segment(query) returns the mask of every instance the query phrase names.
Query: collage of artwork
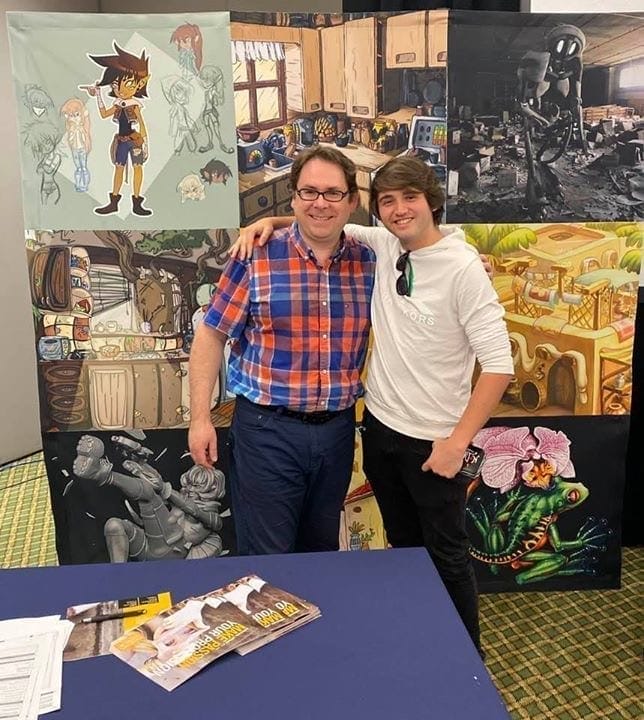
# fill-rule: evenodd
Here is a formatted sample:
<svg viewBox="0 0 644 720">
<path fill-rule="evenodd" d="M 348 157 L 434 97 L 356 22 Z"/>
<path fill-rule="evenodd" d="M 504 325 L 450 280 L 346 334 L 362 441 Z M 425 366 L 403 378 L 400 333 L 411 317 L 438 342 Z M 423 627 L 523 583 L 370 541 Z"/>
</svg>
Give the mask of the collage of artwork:
<svg viewBox="0 0 644 720">
<path fill-rule="evenodd" d="M 447 223 L 462 226 L 468 242 L 491 260 L 494 286 L 505 309 L 516 373 L 491 421 L 474 439 L 487 455 L 481 474 L 468 488 L 468 524 L 479 585 L 483 592 L 617 587 L 619 583 L 621 502 L 630 408 L 635 317 L 644 238 L 644 91 L 637 73 L 644 67 L 644 15 L 535 15 L 436 11 L 393 14 L 200 13 L 141 15 L 9 13 L 9 29 L 20 135 L 24 216 L 37 357 L 43 439 L 60 563 L 117 562 L 167 558 L 215 557 L 236 552 L 225 453 L 214 470 L 194 465 L 188 451 L 190 347 L 239 228 L 263 217 L 291 215 L 289 170 L 297 153 L 319 143 L 330 143 L 356 164 L 359 202 L 351 221 L 375 225 L 368 203 L 371 178 L 390 158 L 407 153 L 422 158 L 445 184 Z M 363 475 L 358 424 L 353 479 L 345 502 L 340 541 L 344 550 L 384 549 L 388 544 L 368 478 Z M 227 393 L 224 366 L 212 400 L 211 415 L 223 449 L 236 399 Z"/>
</svg>

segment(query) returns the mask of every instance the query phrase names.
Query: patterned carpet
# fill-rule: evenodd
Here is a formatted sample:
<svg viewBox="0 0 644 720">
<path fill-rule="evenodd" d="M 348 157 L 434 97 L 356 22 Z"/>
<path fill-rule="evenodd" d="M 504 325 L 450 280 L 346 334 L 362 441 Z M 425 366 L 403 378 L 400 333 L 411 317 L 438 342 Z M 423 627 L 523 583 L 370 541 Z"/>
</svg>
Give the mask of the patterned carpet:
<svg viewBox="0 0 644 720">
<path fill-rule="evenodd" d="M 486 665 L 515 720 L 634 720 L 644 717 L 642 677 L 642 591 L 644 583 L 644 548 L 625 548 L 623 554 L 623 586 L 621 590 L 560 593 L 519 593 L 482 596 L 481 601 L 482 636 L 487 655 Z M 54 530 L 45 471 L 41 455 L 34 455 L 0 471 L 0 568 L 34 565 L 55 565 Z"/>
<path fill-rule="evenodd" d="M 514 718 L 530 720 L 634 720 L 644 718 L 642 678 L 642 590 L 644 583 L 644 548 L 623 548 L 622 589 L 606 591 L 506 594 L 481 596 L 482 638 L 487 654 L 486 665 Z"/>
<path fill-rule="evenodd" d="M 51 509 L 45 468 L 41 453 L 17 461 L 0 471 L 0 568 L 36 565 L 58 565 L 55 549 L 54 524 Z"/>
</svg>

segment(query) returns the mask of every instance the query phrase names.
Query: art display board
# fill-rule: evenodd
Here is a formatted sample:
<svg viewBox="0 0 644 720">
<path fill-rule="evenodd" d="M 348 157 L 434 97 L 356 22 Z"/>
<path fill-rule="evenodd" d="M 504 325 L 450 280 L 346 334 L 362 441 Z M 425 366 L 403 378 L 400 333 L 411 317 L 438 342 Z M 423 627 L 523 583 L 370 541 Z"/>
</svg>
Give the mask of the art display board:
<svg viewBox="0 0 644 720">
<path fill-rule="evenodd" d="M 102 15 L 67 13 L 10 13 L 9 28 L 20 134 L 25 226 L 29 229 L 60 228 L 71 230 L 237 227 L 238 223 L 236 192 L 235 136 L 228 13 L 205 13 L 194 19 L 189 15 Z M 149 215 L 137 217 L 130 198 L 135 192 L 138 172 L 141 176 L 138 196 L 142 196 Z M 123 196 L 115 213 L 98 214 L 114 190 Z M 137 124 L 135 141 L 126 141 L 125 126 Z M 120 121 L 112 108 L 123 106 Z M 114 91 L 114 78 L 119 78 L 120 87 Z"/>
<path fill-rule="evenodd" d="M 373 225 L 368 192 L 372 176 L 393 157 L 409 153 L 431 165 L 446 188 L 446 223 L 461 226 L 468 242 L 491 258 L 494 286 L 505 309 L 516 374 L 488 426 L 474 440 L 487 451 L 483 473 L 468 489 L 468 526 L 481 590 L 613 588 L 619 584 L 619 547 L 623 466 L 633 383 L 632 353 L 644 227 L 641 194 L 644 107 L 625 102 L 638 96 L 631 75 L 644 56 L 643 15 L 529 15 L 424 11 L 395 14 L 212 13 L 180 15 L 8 14 L 21 138 L 27 256 L 35 324 L 42 430 L 61 563 L 208 557 L 236 552 L 224 451 L 216 473 L 194 467 L 186 447 L 190 410 L 188 363 L 193 334 L 208 305 L 237 229 L 263 217 L 291 214 L 290 168 L 297 153 L 318 143 L 336 147 L 356 164 L 359 201 L 352 221 Z M 369 481 L 362 472 L 359 424 L 353 474 L 342 517 L 341 547 L 352 551 L 387 547 L 387 539 Z M 225 390 L 224 368 L 212 400 L 212 419 L 224 449 L 235 400 Z M 152 541 L 151 517 L 162 530 L 163 542 Z"/>
</svg>

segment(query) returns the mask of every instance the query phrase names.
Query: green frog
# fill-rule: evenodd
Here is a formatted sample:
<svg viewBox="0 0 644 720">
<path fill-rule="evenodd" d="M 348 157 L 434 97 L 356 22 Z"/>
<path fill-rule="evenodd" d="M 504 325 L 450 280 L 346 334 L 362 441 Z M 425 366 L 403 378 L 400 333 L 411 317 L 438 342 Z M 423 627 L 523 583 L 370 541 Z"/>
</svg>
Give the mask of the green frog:
<svg viewBox="0 0 644 720">
<path fill-rule="evenodd" d="M 559 476 L 554 476 L 548 487 L 541 489 L 529 488 L 522 484 L 502 497 L 497 496 L 491 508 L 481 503 L 474 509 L 468 507 L 467 511 L 484 542 L 484 549 L 472 547 L 470 551 L 473 557 L 489 565 L 492 573 L 497 574 L 504 565 L 518 571 L 515 578 L 518 585 L 542 580 L 549 577 L 583 573 L 594 574 L 593 566 L 597 559 L 592 552 L 605 552 L 607 540 L 613 531 L 606 528 L 607 523 L 605 519 L 588 518 L 579 530 L 574 540 L 561 540 L 556 522 L 560 514 L 576 508 L 588 498 L 590 492 L 583 484 L 566 480 Z"/>
</svg>

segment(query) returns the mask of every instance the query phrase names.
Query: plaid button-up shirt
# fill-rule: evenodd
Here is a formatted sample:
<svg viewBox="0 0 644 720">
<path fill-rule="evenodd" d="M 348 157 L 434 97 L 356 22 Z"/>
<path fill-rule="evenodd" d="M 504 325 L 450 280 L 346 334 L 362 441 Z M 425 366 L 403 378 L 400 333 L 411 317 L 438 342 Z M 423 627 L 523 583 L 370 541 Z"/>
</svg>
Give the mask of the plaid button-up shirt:
<svg viewBox="0 0 644 720">
<path fill-rule="evenodd" d="M 370 324 L 370 302 L 374 284 L 375 256 L 372 250 L 343 234 L 338 251 L 321 267 L 294 223 L 290 228 L 276 233 L 264 247 L 254 249 L 252 259 L 248 261 L 231 260 L 225 267 L 204 322 L 233 339 L 228 372 L 228 390 L 258 404 L 281 406 L 305 412 L 342 410 L 353 405 L 363 391 L 360 374 L 366 353 Z"/>
</svg>

